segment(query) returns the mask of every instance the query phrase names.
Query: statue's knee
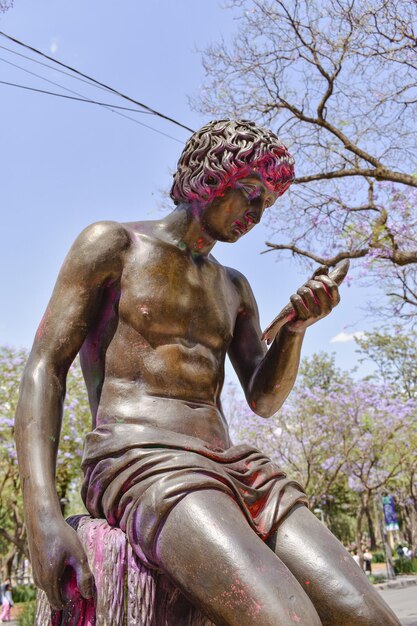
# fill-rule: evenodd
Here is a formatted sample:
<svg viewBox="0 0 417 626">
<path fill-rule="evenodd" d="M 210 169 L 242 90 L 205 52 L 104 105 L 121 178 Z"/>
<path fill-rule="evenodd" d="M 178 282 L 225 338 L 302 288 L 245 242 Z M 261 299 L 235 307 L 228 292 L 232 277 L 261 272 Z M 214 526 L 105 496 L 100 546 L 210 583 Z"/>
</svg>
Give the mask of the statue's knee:
<svg viewBox="0 0 417 626">
<path fill-rule="evenodd" d="M 368 626 L 375 626 L 376 624 L 386 626 L 401 626 L 399 621 L 388 607 L 383 603 L 381 598 L 381 602 L 365 604 L 357 612 L 350 616 L 350 621 L 343 622 L 343 626 Z"/>
<path fill-rule="evenodd" d="M 400 623 L 391 610 L 375 590 L 369 594 L 357 593 L 352 593 L 340 599 L 337 605 L 333 607 L 332 615 L 326 617 L 323 621 L 323 626 L 374 626 L 377 624 L 383 626 L 400 626 Z"/>
<path fill-rule="evenodd" d="M 290 624 L 298 624 L 298 626 L 322 626 L 322 622 L 313 604 L 305 594 L 289 593 L 286 598 L 278 597 L 275 593 L 271 593 L 269 598 L 262 594 L 253 597 L 254 603 L 260 610 L 248 617 L 247 607 L 244 611 L 244 615 L 240 616 L 236 615 L 236 620 L 231 623 L 240 625 L 245 624 L 255 625 L 253 624 L 262 624 L 262 626 L 287 626 Z"/>
</svg>

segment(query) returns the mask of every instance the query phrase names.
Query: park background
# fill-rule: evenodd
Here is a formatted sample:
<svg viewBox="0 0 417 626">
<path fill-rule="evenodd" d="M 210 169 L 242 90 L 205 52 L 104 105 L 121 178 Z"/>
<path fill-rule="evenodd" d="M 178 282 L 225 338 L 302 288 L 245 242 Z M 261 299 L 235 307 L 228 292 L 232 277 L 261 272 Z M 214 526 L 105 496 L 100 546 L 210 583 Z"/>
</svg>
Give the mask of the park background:
<svg viewBox="0 0 417 626">
<path fill-rule="evenodd" d="M 53 63 L 0 35 L 1 146 L 0 193 L 2 212 L 1 244 L 2 294 L 0 317 L 2 420 L 2 478 L 0 498 L 0 536 L 3 573 L 27 555 L 13 445 L 13 415 L 19 378 L 25 356 L 45 308 L 65 253 L 79 232 L 90 223 L 105 219 L 124 221 L 158 218 L 169 210 L 168 192 L 179 154 L 190 132 L 108 92 L 52 70 Z M 404 284 L 386 260 L 390 243 L 382 222 L 377 234 L 371 220 L 354 223 L 355 243 L 339 218 L 341 238 L 329 232 L 315 213 L 309 227 L 314 236 L 300 241 L 318 245 L 331 256 L 341 244 L 351 249 L 381 238 L 366 257 L 353 261 L 349 280 L 341 287 L 341 306 L 307 333 L 303 353 L 306 358 L 291 403 L 278 417 L 266 425 L 251 415 L 241 396 L 234 373 L 228 365 L 224 401 L 236 437 L 253 441 L 280 461 L 307 486 L 312 505 L 346 544 L 370 540 L 374 549 L 382 546 L 380 495 L 393 493 L 402 534 L 396 537 L 415 549 L 417 531 L 415 465 L 417 372 L 414 363 L 413 301 L 405 311 L 386 295 Z M 238 112 L 261 121 L 278 132 L 295 157 L 297 172 L 312 173 L 333 163 L 319 157 L 338 146 L 327 144 L 312 165 L 305 144 L 313 137 L 290 131 L 291 125 L 280 128 L 280 116 L 272 118 L 257 109 L 256 71 L 249 75 L 246 103 L 242 95 L 242 73 L 236 80 L 237 99 L 233 106 L 233 73 L 227 73 L 233 61 L 244 63 L 237 48 L 231 58 L 213 47 L 211 57 L 202 53 L 223 40 L 230 47 L 234 38 L 244 46 L 243 28 L 255 28 L 251 42 L 273 37 L 274 20 L 268 15 L 270 30 L 256 31 L 262 16 L 255 11 L 273 5 L 265 2 L 232 2 L 228 9 L 219 1 L 170 0 L 110 2 L 65 2 L 18 0 L 0 16 L 0 30 L 195 130 L 210 119 Z M 234 245 L 217 244 L 214 254 L 221 263 L 235 267 L 248 277 L 258 302 L 262 327 L 266 326 L 318 264 L 298 260 L 291 252 L 266 251 L 265 241 L 290 242 L 287 227 L 301 228 L 311 216 L 301 211 L 295 195 L 279 204 L 260 225 Z M 396 146 L 392 155 L 374 128 L 350 127 L 349 119 L 387 97 L 381 85 L 368 86 L 366 70 L 355 73 L 353 107 L 347 108 L 339 126 L 361 137 L 366 149 L 386 161 L 393 170 L 415 175 L 416 151 L 408 136 L 415 129 L 415 57 L 409 48 L 400 66 L 407 64 L 407 75 L 397 72 L 409 102 L 406 112 L 399 111 L 397 101 L 387 99 L 380 114 L 381 134 Z M 77 475 L 83 430 L 89 425 L 79 370 L 75 370 L 69 390 L 58 477 L 63 507 L 77 507 Z M 378 191 L 381 205 L 408 228 L 394 233 L 401 246 L 409 252 L 416 219 L 413 184 L 394 187 L 390 179 Z M 125 111 L 29 91 L 5 82 L 137 109 Z M 360 177 L 343 179 L 341 190 L 351 207 L 362 202 Z M 297 84 L 306 85 L 306 72 L 295 67 L 288 88 L 297 97 Z M 395 119 L 409 115 L 413 122 L 407 134 Z M 209 68 L 214 63 L 225 64 L 224 81 Z M 322 84 L 313 81 L 310 88 L 317 98 Z M 412 264 L 405 284 L 415 286 Z M 333 18 L 326 14 L 323 30 L 329 30 Z M 394 12 L 398 3 L 386 3 Z M 27 56 L 50 67 L 33 63 Z M 370 2 L 374 9 L 384 3 Z M 407 1 L 403 9 L 413 10 Z"/>
</svg>

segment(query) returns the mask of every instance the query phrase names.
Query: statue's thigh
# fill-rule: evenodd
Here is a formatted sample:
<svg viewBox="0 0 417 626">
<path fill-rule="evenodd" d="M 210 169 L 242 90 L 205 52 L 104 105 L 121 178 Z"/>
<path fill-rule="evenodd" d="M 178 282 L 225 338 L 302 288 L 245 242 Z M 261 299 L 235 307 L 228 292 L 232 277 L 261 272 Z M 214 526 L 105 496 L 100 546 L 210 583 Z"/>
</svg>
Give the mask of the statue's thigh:
<svg viewBox="0 0 417 626">
<path fill-rule="evenodd" d="M 366 576 L 337 539 L 305 506 L 297 505 L 282 522 L 275 535 L 268 543 L 272 547 L 276 554 L 289 568 L 311 599 L 319 614 L 324 626 L 373 626 L 377 624 L 383 626 L 399 626 L 399 622 L 378 592 L 369 582 Z"/>
<path fill-rule="evenodd" d="M 159 567 L 170 577 L 185 594 L 217 624 L 248 626 L 257 623 L 267 626 L 287 626 L 295 621 L 301 626 L 320 626 L 320 621 L 310 600 L 290 571 L 266 544 L 253 531 L 239 507 L 233 499 L 222 492 L 211 490 L 190 493 L 173 508 L 163 525 L 158 538 L 155 552 Z"/>
</svg>

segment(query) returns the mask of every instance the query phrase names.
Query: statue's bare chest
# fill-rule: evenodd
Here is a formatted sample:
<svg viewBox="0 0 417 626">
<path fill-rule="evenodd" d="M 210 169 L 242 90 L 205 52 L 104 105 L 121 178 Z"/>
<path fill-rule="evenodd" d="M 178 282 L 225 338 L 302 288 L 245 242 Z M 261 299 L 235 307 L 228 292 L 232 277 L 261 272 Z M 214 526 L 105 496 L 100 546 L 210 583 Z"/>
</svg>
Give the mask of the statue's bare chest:
<svg viewBox="0 0 417 626">
<path fill-rule="evenodd" d="M 216 263 L 202 259 L 193 259 L 189 254 L 163 242 L 141 238 L 138 244 L 132 249 L 127 257 L 121 283 L 121 295 L 119 307 L 119 317 L 153 343 L 168 340 L 183 340 L 186 344 L 201 343 L 219 348 L 228 344 L 232 336 L 239 302 L 237 293 L 224 268 Z"/>
</svg>

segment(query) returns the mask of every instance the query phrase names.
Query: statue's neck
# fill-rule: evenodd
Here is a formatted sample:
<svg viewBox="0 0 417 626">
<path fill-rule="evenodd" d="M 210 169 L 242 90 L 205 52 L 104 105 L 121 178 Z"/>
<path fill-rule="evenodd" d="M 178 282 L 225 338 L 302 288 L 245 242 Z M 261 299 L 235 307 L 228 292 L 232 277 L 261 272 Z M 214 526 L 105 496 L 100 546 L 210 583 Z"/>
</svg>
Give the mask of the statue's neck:
<svg viewBox="0 0 417 626">
<path fill-rule="evenodd" d="M 181 204 L 160 222 L 166 239 L 181 249 L 204 256 L 208 255 L 216 243 L 216 240 L 211 237 L 206 231 L 202 219 L 204 208 L 197 204 Z"/>
</svg>

